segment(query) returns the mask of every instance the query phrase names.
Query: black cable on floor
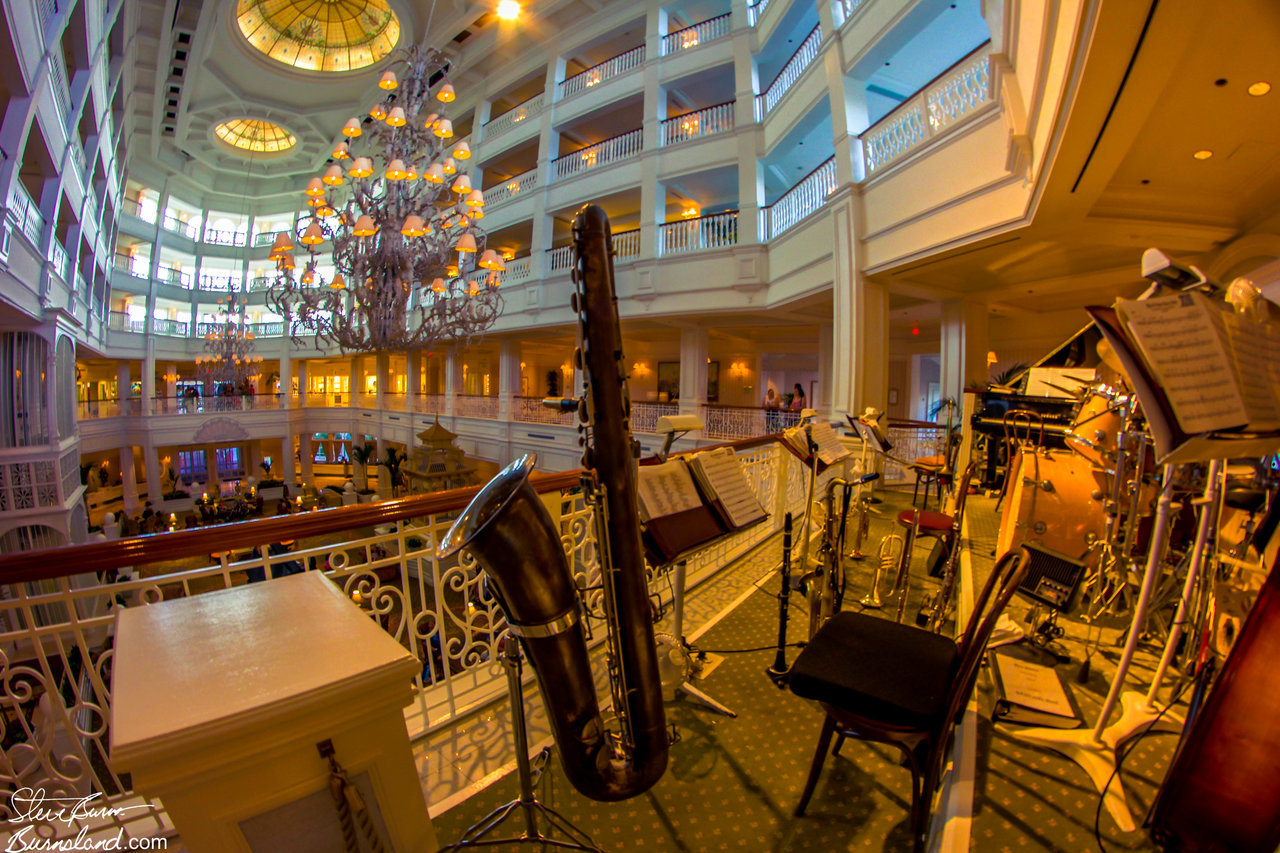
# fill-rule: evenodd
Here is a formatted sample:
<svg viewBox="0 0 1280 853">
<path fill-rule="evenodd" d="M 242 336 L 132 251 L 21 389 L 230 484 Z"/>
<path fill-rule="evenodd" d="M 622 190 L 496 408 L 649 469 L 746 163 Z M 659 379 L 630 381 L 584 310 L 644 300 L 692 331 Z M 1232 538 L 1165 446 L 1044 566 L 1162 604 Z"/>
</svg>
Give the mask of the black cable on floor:
<svg viewBox="0 0 1280 853">
<path fill-rule="evenodd" d="M 1185 683 L 1172 698 L 1169 702 L 1143 730 L 1129 739 L 1121 753 L 1117 758 L 1116 765 L 1099 795 L 1098 804 L 1095 811 L 1094 834 L 1100 853 L 1109 853 L 1103 844 L 1100 828 L 1100 820 L 1106 793 L 1112 783 L 1118 776 L 1125 760 L 1140 740 L 1151 732 L 1155 725 L 1178 703 L 1188 687 L 1196 682 L 1192 680 Z"/>
<path fill-rule="evenodd" d="M 745 653 L 765 651 L 776 651 L 778 645 L 774 644 L 768 646 L 755 648 L 743 649 L 698 649 L 698 651 L 707 654 L 726 654 Z M 789 643 L 784 646 L 786 648 L 803 648 L 807 646 L 807 642 L 802 642 Z"/>
</svg>

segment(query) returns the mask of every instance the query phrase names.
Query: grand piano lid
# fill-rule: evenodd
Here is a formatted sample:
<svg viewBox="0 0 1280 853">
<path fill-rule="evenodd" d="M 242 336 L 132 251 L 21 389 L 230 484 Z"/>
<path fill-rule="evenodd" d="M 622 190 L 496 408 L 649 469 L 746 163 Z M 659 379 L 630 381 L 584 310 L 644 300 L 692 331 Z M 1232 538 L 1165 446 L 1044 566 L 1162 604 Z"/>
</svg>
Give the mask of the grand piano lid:
<svg viewBox="0 0 1280 853">
<path fill-rule="evenodd" d="M 1033 368 L 1043 367 L 1086 368 L 1096 368 L 1104 362 L 1098 351 L 1098 343 L 1103 340 L 1101 333 L 1091 321 L 1040 359 L 1013 376 L 1003 385 L 989 387 L 989 392 L 1022 394 L 1026 392 L 1027 381 Z"/>
</svg>

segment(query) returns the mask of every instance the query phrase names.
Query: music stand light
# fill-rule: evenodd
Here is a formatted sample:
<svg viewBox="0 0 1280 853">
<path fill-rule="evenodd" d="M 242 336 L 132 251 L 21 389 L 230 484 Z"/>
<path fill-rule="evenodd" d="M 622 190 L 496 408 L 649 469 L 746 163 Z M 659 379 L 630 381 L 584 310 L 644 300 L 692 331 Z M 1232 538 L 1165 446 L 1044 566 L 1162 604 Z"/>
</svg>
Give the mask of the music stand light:
<svg viewBox="0 0 1280 853">
<path fill-rule="evenodd" d="M 691 431 L 703 430 L 705 426 L 701 419 L 694 415 L 666 415 L 658 418 L 654 431 L 665 436 L 663 445 L 658 454 L 659 461 L 665 461 L 669 455 L 671 447 L 675 439 L 683 436 Z"/>
</svg>

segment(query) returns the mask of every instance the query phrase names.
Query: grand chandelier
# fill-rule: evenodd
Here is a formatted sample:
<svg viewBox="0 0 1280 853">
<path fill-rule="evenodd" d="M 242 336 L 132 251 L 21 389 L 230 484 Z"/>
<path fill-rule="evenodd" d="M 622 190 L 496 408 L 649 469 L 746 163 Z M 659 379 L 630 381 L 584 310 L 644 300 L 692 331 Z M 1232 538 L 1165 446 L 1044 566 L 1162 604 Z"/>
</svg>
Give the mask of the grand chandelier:
<svg viewBox="0 0 1280 853">
<path fill-rule="evenodd" d="M 499 254 L 486 246 L 486 234 L 475 223 L 483 217 L 484 196 L 458 164 L 472 156 L 466 141 L 455 142 L 452 123 L 443 110 L 457 96 L 447 77 L 448 61 L 434 48 L 416 45 L 400 50 L 378 85 L 385 93 L 363 121 L 354 117 L 347 122 L 324 175 L 312 178 L 305 190 L 310 213 L 298 219 L 293 232 L 278 234 L 269 258 L 277 264 L 278 275 L 267 296 L 296 339 L 298 330 L 312 331 L 319 341 L 335 344 L 344 352 L 429 350 L 448 340 L 468 343 L 491 327 L 503 308 L 498 288 L 505 265 Z M 332 269 L 322 269 L 320 247 L 331 244 Z M 299 271 L 295 250 L 300 245 L 307 254 Z"/>
<path fill-rule="evenodd" d="M 212 383 L 215 387 L 226 384 L 238 389 L 247 384 L 251 378 L 259 374 L 262 357 L 254 354 L 254 334 L 246 328 L 244 315 L 245 303 L 232 294 L 227 297 L 225 310 L 215 315 L 214 327 L 205 334 L 205 355 L 196 357 L 197 370 L 200 377 Z M 224 300 L 218 299 L 219 306 Z"/>
</svg>

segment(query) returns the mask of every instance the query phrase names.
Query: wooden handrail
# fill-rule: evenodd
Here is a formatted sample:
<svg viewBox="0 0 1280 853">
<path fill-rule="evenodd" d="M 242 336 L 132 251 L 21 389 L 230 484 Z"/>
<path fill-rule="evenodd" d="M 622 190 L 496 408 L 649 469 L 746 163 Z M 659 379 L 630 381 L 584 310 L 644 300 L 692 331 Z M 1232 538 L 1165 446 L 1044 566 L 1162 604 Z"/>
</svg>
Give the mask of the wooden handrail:
<svg viewBox="0 0 1280 853">
<path fill-rule="evenodd" d="M 0 556 L 0 583 L 28 582 L 196 556 L 364 527 L 370 527 L 444 512 L 461 510 L 482 487 L 473 486 L 381 502 L 326 509 L 297 514 L 216 525 L 195 529 L 131 537 L 125 539 L 30 551 Z M 547 473 L 534 472 L 531 481 L 539 492 L 559 491 L 578 485 L 579 472 Z"/>
<path fill-rule="evenodd" d="M 371 527 L 451 511 L 459 511 L 484 487 L 472 486 L 374 503 L 340 507 L 143 536 L 0 555 L 0 583 L 28 582 L 199 556 L 364 527 Z M 529 479 L 538 493 L 548 493 L 574 488 L 581 484 L 581 469 L 555 473 L 534 471 Z M 745 450 L 775 442 L 788 446 L 775 434 L 720 443 L 700 450 L 724 447 Z"/>
</svg>

